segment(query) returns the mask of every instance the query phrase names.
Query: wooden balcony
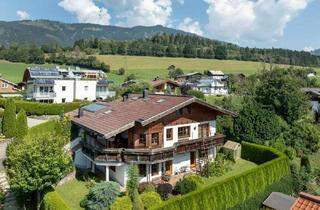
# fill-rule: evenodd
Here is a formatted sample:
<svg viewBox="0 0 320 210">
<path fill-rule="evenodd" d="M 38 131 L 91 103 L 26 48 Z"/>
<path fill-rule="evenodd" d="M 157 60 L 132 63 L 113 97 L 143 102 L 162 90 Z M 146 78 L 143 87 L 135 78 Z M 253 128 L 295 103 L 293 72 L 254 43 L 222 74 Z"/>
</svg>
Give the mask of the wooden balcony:
<svg viewBox="0 0 320 210">
<path fill-rule="evenodd" d="M 218 134 L 216 136 L 191 140 L 178 141 L 174 146 L 168 148 L 150 149 L 136 149 L 116 148 L 104 149 L 100 147 L 82 143 L 82 151 L 93 160 L 102 162 L 106 161 L 111 162 L 125 162 L 129 163 L 150 164 L 156 163 L 173 159 L 175 153 L 182 153 L 199 150 L 204 151 L 208 149 L 213 146 L 223 144 L 224 140 L 224 135 Z"/>
</svg>

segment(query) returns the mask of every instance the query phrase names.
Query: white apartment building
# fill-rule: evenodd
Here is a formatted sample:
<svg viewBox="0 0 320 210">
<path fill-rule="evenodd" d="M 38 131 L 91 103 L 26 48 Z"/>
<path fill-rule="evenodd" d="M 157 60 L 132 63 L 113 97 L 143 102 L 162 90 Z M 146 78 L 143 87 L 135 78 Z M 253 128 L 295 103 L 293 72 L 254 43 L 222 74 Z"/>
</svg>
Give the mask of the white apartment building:
<svg viewBox="0 0 320 210">
<path fill-rule="evenodd" d="M 109 90 L 108 85 L 114 82 L 104 79 L 105 75 L 102 71 L 92 70 L 85 70 L 75 69 L 77 70 L 54 68 L 55 69 L 28 68 L 24 73 L 23 82 L 26 87 L 26 95 L 27 99 L 35 101 L 51 103 L 61 103 L 72 102 L 75 100 L 85 100 L 92 101 L 98 99 L 105 99 L 109 97 L 115 96 L 115 92 Z"/>
</svg>

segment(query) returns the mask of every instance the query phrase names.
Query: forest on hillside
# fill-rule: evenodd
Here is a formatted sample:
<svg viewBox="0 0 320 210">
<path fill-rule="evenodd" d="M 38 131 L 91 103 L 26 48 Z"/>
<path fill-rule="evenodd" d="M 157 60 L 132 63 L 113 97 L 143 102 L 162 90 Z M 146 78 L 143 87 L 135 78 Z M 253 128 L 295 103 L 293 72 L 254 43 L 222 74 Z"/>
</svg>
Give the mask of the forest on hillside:
<svg viewBox="0 0 320 210">
<path fill-rule="evenodd" d="M 126 55 L 145 56 L 168 57 L 202 58 L 211 59 L 249 61 L 269 63 L 314 67 L 320 66 L 320 56 L 313 55 L 308 52 L 274 48 L 265 49 L 242 47 L 229 43 L 209 39 L 193 35 L 173 34 L 161 33 L 150 38 L 127 41 L 119 41 L 107 39 L 99 39 L 97 38 L 76 40 L 72 47 L 63 47 L 55 43 L 49 44 L 45 44 L 39 47 L 35 45 L 29 45 L 15 44 L 8 47 L 0 46 L 0 59 L 7 60 L 13 62 L 33 63 L 40 64 L 47 62 L 48 63 L 71 65 L 87 68 L 102 69 L 100 70 L 109 71 L 110 67 L 102 62 L 98 61 L 94 55 L 98 54 L 105 55 Z M 90 56 L 83 56 L 85 54 Z"/>
</svg>

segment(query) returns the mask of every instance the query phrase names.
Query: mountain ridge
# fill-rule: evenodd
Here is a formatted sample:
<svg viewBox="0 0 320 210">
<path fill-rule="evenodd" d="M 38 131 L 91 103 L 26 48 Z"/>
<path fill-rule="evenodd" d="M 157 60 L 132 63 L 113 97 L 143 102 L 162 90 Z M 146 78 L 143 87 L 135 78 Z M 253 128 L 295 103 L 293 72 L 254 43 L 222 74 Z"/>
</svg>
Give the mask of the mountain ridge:
<svg viewBox="0 0 320 210">
<path fill-rule="evenodd" d="M 63 46 L 72 46 L 75 41 L 80 39 L 97 38 L 101 38 L 117 40 L 132 40 L 148 38 L 160 33 L 179 34 L 187 34 L 191 35 L 193 34 L 184 31 L 170 28 L 159 25 L 153 26 L 137 26 L 129 28 L 117 26 L 108 26 L 86 23 L 65 23 L 57 21 L 45 20 L 25 20 L 21 21 L 0 21 L 0 45 L 9 46 L 15 43 L 20 44 L 26 44 L 24 43 L 40 45 L 51 43 L 56 43 Z"/>
</svg>

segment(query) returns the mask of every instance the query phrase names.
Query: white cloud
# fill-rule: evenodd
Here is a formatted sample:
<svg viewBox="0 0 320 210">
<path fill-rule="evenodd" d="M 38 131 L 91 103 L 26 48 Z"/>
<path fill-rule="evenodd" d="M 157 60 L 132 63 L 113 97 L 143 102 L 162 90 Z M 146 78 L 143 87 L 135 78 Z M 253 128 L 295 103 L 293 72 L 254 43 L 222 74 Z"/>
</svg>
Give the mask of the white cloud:
<svg viewBox="0 0 320 210">
<path fill-rule="evenodd" d="M 199 35 L 203 36 L 203 33 L 201 29 L 200 25 L 198 21 L 193 21 L 192 18 L 188 17 L 186 17 L 178 26 L 179 29 L 187 32 L 193 33 Z"/>
<path fill-rule="evenodd" d="M 82 23 L 91 23 L 105 25 L 111 24 L 110 23 L 111 16 L 109 14 L 107 9 L 103 7 L 99 8 L 93 1 L 94 0 L 62 0 L 57 4 L 65 10 L 71 13 L 76 14 L 78 21 Z"/>
<path fill-rule="evenodd" d="M 27 20 L 31 18 L 31 16 L 25 11 L 17 10 L 16 15 L 17 13 L 17 17 L 20 19 L 18 20 Z"/>
<path fill-rule="evenodd" d="M 307 47 L 305 47 L 304 46 L 303 51 L 307 52 L 311 52 L 314 51 L 314 48 L 309 46 Z"/>
<path fill-rule="evenodd" d="M 207 11 L 209 22 L 206 28 L 209 34 L 213 37 L 218 38 L 222 38 L 228 41 L 238 42 L 239 41 L 254 41 L 258 42 L 265 41 L 276 41 L 277 38 L 283 36 L 284 30 L 287 24 L 301 11 L 306 8 L 306 7 L 311 0 L 236 0 L 205 0 L 209 5 Z"/>
<path fill-rule="evenodd" d="M 126 26 L 130 27 L 140 25 L 146 26 L 161 25 L 165 26 L 170 24 L 170 17 L 172 10 L 172 4 L 171 0 L 106 0 L 106 4 L 107 8 L 112 8 L 117 15 L 116 17 L 120 19 L 118 25 Z"/>
</svg>

